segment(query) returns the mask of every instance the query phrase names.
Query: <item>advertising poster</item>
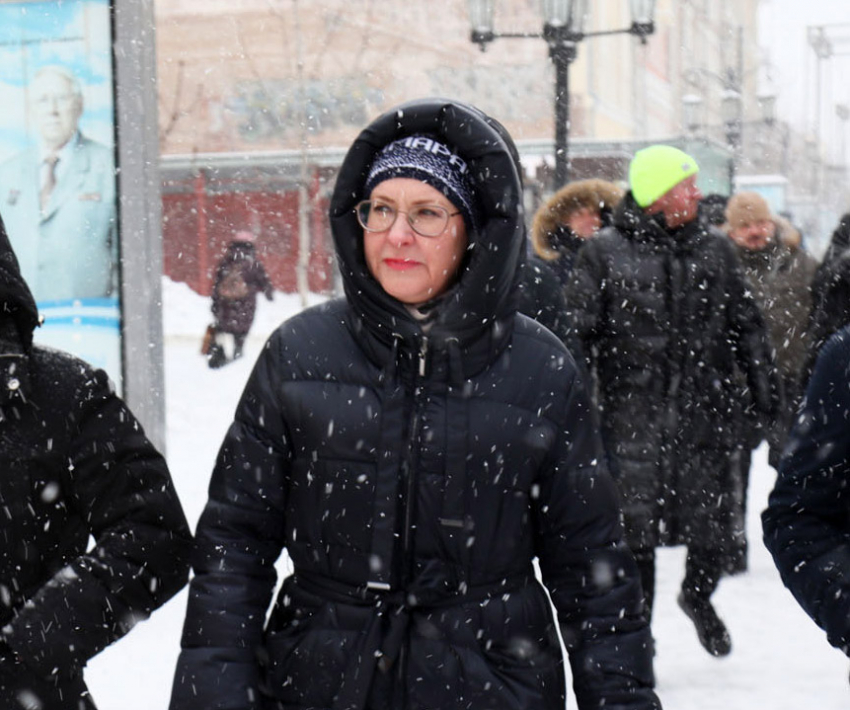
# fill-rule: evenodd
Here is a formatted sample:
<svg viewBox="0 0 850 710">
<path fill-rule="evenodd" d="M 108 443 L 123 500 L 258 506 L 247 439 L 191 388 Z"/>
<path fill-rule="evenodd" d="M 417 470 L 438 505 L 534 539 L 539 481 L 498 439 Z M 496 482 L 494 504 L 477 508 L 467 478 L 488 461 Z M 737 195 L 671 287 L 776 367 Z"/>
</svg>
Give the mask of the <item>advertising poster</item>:
<svg viewBox="0 0 850 710">
<path fill-rule="evenodd" d="M 116 216 L 115 125 L 110 7 L 108 0 L 64 0 L 60 2 L 0 2 L 0 211 L 11 242 L 45 323 L 35 331 L 36 342 L 66 350 L 105 370 L 121 390 L 121 319 L 118 221 Z"/>
</svg>

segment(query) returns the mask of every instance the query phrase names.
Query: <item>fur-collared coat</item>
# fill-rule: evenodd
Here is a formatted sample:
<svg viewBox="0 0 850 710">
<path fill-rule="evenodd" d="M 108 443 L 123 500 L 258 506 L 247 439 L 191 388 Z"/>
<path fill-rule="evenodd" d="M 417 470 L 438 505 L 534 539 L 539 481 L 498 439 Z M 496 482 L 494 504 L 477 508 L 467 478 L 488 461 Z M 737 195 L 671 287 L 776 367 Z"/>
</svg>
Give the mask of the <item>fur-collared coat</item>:
<svg viewBox="0 0 850 710">
<path fill-rule="evenodd" d="M 752 294 L 764 317 L 785 393 L 786 405 L 774 431 L 767 433 L 776 463 L 802 395 L 803 372 L 809 350 L 808 320 L 812 305 L 811 285 L 817 268 L 817 261 L 800 246 L 794 246 L 795 240 L 785 233 L 794 227 L 784 221 L 778 221 L 775 236 L 763 250 L 755 251 L 735 245 L 736 251 L 752 288 Z M 747 436 L 755 442 L 759 437 Z"/>
<path fill-rule="evenodd" d="M 560 189 L 545 202 L 535 213 L 531 231 L 531 240 L 535 253 L 556 272 L 565 289 L 570 282 L 570 274 L 577 252 L 587 240 L 574 234 L 567 225 L 571 215 L 582 208 L 599 214 L 601 225 L 606 227 L 610 224 L 613 211 L 622 198 L 624 192 L 613 183 L 598 179 L 589 179 L 569 183 Z"/>
</svg>

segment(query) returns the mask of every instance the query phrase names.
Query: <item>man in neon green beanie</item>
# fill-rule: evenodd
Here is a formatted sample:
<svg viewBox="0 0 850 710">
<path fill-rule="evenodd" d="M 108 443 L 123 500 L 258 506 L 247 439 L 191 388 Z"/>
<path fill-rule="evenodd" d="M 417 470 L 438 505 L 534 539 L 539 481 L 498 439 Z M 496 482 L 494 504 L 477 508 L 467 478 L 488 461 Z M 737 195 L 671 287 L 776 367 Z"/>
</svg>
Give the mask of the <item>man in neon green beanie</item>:
<svg viewBox="0 0 850 710">
<path fill-rule="evenodd" d="M 664 145 L 654 145 L 637 152 L 629 166 L 629 183 L 636 202 L 640 207 L 647 208 L 685 180 L 690 193 L 698 201 L 703 196 L 696 186 L 697 164 L 693 158 L 675 147 Z"/>
<path fill-rule="evenodd" d="M 640 567 L 647 613 L 651 617 L 655 583 L 655 547 L 686 544 L 688 555 L 678 604 L 696 626 L 699 642 L 715 657 L 731 653 L 731 637 L 710 601 L 724 571 L 730 567 L 744 531 L 738 441 L 745 416 L 737 373 L 745 373 L 754 415 L 769 424 L 776 420 L 782 400 L 765 326 L 729 240 L 701 217 L 699 210 L 698 166 L 693 157 L 669 145 L 654 145 L 637 152 L 629 167 L 630 189 L 614 212 L 612 227 L 605 228 L 578 253 L 568 293 L 569 317 L 596 387 L 608 462 L 620 488 L 627 538 Z"/>
</svg>

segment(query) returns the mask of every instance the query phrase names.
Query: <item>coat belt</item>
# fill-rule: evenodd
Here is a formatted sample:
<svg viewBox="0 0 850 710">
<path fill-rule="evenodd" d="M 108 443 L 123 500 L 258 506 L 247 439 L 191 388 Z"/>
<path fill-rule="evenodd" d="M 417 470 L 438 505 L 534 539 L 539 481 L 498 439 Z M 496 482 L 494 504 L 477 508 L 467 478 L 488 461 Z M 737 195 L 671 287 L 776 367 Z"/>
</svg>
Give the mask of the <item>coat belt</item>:
<svg viewBox="0 0 850 710">
<path fill-rule="evenodd" d="M 476 585 L 462 586 L 455 591 L 431 595 L 426 593 L 421 595 L 405 590 L 382 590 L 369 585 L 354 586 L 314 573 L 296 572 L 294 582 L 306 591 L 335 603 L 374 607 L 374 611 L 352 654 L 333 704 L 333 710 L 365 710 L 375 670 L 388 673 L 399 656 L 407 636 L 413 613 L 426 613 L 433 610 L 469 603 L 479 603 L 489 598 L 518 590 L 534 581 L 534 571 L 530 569 L 500 579 Z"/>
</svg>

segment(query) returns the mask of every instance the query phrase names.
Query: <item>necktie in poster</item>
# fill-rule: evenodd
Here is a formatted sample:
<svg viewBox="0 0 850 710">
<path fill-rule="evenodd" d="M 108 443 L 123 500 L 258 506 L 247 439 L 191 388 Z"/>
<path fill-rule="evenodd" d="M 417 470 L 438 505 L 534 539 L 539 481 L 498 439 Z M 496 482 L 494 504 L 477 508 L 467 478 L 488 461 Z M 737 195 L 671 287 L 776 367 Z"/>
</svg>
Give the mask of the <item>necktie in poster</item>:
<svg viewBox="0 0 850 710">
<path fill-rule="evenodd" d="M 35 341 L 69 351 L 105 370 L 121 390 L 121 331 L 119 245 L 116 209 L 115 133 L 110 8 L 108 0 L 67 0 L 63 2 L 0 2 L 0 96 L 4 97 L 0 117 L 0 211 L 22 271 L 36 299 L 44 323 L 35 333 Z"/>
</svg>

